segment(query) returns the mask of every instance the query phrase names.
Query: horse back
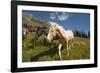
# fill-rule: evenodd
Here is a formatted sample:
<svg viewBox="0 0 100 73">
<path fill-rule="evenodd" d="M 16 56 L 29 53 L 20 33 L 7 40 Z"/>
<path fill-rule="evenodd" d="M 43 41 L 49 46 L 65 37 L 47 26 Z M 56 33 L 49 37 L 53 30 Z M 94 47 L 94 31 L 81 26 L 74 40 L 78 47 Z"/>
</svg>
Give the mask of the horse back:
<svg viewBox="0 0 100 73">
<path fill-rule="evenodd" d="M 74 38 L 74 34 L 71 30 L 67 30 L 66 32 L 66 36 L 68 40 L 70 40 Z"/>
</svg>

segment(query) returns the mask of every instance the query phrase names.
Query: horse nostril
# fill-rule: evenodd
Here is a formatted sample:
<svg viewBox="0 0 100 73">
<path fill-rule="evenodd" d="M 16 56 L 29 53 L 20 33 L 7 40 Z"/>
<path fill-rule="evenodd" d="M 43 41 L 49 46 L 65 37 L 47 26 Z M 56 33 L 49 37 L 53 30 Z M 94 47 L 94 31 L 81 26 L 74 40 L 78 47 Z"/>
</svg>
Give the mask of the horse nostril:
<svg viewBox="0 0 100 73">
<path fill-rule="evenodd" d="M 51 38 L 49 37 L 47 37 L 47 40 L 50 44 L 51 42 Z"/>
<path fill-rule="evenodd" d="M 51 40 L 47 38 L 47 42 L 51 43 Z"/>
</svg>

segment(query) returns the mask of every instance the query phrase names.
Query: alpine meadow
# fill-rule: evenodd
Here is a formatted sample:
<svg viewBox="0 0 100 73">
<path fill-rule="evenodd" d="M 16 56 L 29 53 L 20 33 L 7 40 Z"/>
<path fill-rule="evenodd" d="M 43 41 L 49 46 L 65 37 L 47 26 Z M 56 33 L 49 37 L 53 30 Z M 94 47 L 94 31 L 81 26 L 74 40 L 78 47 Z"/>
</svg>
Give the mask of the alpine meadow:
<svg viewBox="0 0 100 73">
<path fill-rule="evenodd" d="M 90 22 L 87 22 L 90 20 L 89 15 L 90 14 L 84 13 L 75 13 L 61 12 L 57 12 L 41 11 L 33 11 L 23 10 L 22 13 L 22 38 L 23 36 L 22 43 L 22 62 L 30 62 L 47 61 L 59 61 L 60 59 L 59 54 L 58 47 L 60 43 L 60 40 L 59 42 L 58 38 L 52 40 L 52 43 L 48 42 L 47 38 L 51 24 L 47 23 L 51 21 L 59 24 L 66 30 L 70 29 L 71 30 L 73 31 L 74 35 L 73 45 L 71 48 L 70 46 L 68 47 L 72 49 L 70 50 L 69 51 L 69 55 L 67 55 L 68 51 L 67 53 L 68 50 L 66 50 L 66 44 L 62 44 L 61 51 L 62 60 L 79 60 L 90 59 Z M 71 45 L 71 43 L 68 44 Z"/>
</svg>

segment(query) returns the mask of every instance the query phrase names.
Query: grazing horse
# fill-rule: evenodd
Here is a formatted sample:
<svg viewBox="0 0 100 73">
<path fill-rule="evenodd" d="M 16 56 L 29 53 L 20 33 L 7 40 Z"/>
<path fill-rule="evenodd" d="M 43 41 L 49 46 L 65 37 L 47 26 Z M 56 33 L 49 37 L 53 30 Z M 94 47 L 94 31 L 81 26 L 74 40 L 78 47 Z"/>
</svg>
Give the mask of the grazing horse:
<svg viewBox="0 0 100 73">
<path fill-rule="evenodd" d="M 50 26 L 49 31 L 47 36 L 47 40 L 50 42 L 55 38 L 56 38 L 60 41 L 59 48 L 58 46 L 59 52 L 60 60 L 62 60 L 61 51 L 62 44 L 65 44 L 67 48 L 67 53 L 69 57 L 69 50 L 71 50 L 70 46 L 68 45 L 70 45 L 69 42 L 71 41 L 72 42 L 71 45 L 73 46 L 74 33 L 70 30 L 66 30 L 61 26 L 58 24 L 54 22 L 50 22 L 48 23 L 52 25 Z"/>
<path fill-rule="evenodd" d="M 36 36 L 37 34 L 39 38 L 42 34 L 43 34 L 47 36 L 48 32 L 48 30 L 46 26 L 41 27 L 39 26 L 34 27 L 34 26 L 26 24 L 23 24 L 23 30 L 22 28 L 23 34 L 24 35 L 28 34 L 26 33 L 31 33 L 35 32 L 36 34 Z"/>
<path fill-rule="evenodd" d="M 37 32 L 37 29 L 35 28 L 33 28 L 33 26 L 27 24 L 23 24 L 23 30 L 22 28 L 23 34 L 24 35 L 25 35 L 30 32 L 30 33 L 35 32 Z"/>
<path fill-rule="evenodd" d="M 38 26 L 37 29 L 37 33 L 36 33 L 38 36 L 39 37 L 44 34 L 46 37 L 48 33 L 48 31 L 47 27 L 43 26 L 45 27 L 42 27 Z"/>
</svg>

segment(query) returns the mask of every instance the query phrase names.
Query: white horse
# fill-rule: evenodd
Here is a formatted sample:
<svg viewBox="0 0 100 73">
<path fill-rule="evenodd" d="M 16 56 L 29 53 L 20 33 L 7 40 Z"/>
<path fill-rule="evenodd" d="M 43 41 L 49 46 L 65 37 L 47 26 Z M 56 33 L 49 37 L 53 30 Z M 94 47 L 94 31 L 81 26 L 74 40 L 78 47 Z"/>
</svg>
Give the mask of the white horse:
<svg viewBox="0 0 100 73">
<path fill-rule="evenodd" d="M 28 29 L 24 28 L 22 28 L 23 35 L 26 35 L 28 31 Z"/>
<path fill-rule="evenodd" d="M 62 44 L 65 44 L 67 48 L 67 52 L 69 57 L 69 50 L 71 50 L 71 48 L 69 48 L 73 46 L 74 33 L 70 30 L 66 30 L 61 26 L 54 22 L 49 22 L 50 25 L 51 23 L 47 37 L 47 39 L 50 43 L 54 38 L 58 38 L 59 42 L 60 40 L 59 48 L 58 46 L 59 52 L 60 60 L 62 60 L 61 51 Z M 72 42 L 71 45 L 72 46 L 69 46 L 69 42 Z"/>
</svg>

